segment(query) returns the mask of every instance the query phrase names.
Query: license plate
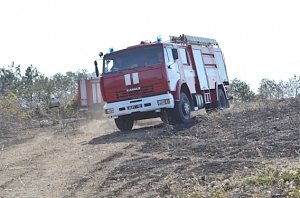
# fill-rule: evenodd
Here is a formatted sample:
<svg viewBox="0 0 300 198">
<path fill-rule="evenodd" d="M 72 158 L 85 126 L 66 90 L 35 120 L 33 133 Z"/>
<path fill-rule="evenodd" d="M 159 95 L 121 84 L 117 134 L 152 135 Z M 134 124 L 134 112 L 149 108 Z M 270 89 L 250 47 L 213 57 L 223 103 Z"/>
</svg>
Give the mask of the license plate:
<svg viewBox="0 0 300 198">
<path fill-rule="evenodd" d="M 138 104 L 136 105 L 128 106 L 127 109 L 130 110 L 140 108 L 142 107 L 142 104 Z"/>
</svg>

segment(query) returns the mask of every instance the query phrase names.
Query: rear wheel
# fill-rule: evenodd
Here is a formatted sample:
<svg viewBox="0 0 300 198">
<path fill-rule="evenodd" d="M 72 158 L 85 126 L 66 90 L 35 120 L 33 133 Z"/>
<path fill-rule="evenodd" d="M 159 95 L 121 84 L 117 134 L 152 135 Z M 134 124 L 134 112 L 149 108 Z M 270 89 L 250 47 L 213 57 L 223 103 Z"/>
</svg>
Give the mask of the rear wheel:
<svg viewBox="0 0 300 198">
<path fill-rule="evenodd" d="M 131 116 L 121 116 L 115 119 L 115 123 L 117 127 L 120 131 L 129 131 L 133 128 L 134 120 Z"/>
<path fill-rule="evenodd" d="M 226 109 L 224 108 L 229 108 L 229 104 L 228 99 L 227 99 L 223 90 L 224 89 L 218 89 L 218 98 L 217 102 L 212 103 L 209 107 L 208 104 L 205 108 L 205 109 L 208 114 L 211 113 L 218 111 L 216 110 Z"/>
<path fill-rule="evenodd" d="M 218 89 L 218 96 L 219 94 L 218 103 L 218 109 L 220 109 L 229 108 L 229 104 L 224 92 L 222 89 Z"/>
</svg>

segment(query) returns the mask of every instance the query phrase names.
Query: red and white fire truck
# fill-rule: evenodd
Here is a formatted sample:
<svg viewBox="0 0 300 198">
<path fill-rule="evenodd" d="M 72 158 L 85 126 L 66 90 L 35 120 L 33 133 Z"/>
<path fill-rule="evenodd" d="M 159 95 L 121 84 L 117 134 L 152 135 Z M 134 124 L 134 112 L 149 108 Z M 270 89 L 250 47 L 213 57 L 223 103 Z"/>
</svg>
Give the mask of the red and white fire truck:
<svg viewBox="0 0 300 198">
<path fill-rule="evenodd" d="M 78 80 L 78 104 L 79 110 L 85 117 L 98 119 L 103 117 L 103 105 L 104 105 L 101 94 L 100 83 L 99 77 L 90 76 L 88 77 L 82 78 Z"/>
<path fill-rule="evenodd" d="M 230 107 L 228 101 L 231 98 L 229 88 L 229 81 L 223 55 L 216 40 L 207 38 L 185 35 L 171 36 L 169 41 L 163 42 L 159 39 L 155 42 L 142 42 L 138 45 L 131 46 L 125 49 L 108 53 L 103 56 L 103 52 L 99 54 L 103 63 L 100 82 L 102 96 L 105 103 L 104 108 L 105 115 L 109 118 L 113 118 L 119 130 L 123 131 L 132 130 L 135 120 L 145 119 L 159 117 L 164 121 L 171 124 L 184 123 L 188 123 L 191 118 L 191 111 L 195 111 L 204 108 L 207 110 Z M 95 63 L 96 74 L 99 75 L 98 65 L 96 60 Z"/>
</svg>

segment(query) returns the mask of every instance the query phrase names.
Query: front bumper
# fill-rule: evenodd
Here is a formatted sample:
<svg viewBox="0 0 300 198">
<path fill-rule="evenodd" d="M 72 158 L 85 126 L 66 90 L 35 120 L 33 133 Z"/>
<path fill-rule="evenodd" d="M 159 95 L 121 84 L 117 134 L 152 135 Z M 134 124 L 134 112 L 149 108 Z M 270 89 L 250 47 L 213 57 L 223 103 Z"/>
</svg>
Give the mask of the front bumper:
<svg viewBox="0 0 300 198">
<path fill-rule="evenodd" d="M 105 115 L 109 118 L 118 118 L 118 116 L 126 115 L 138 112 L 146 112 L 155 111 L 159 112 L 161 110 L 159 109 L 168 108 L 174 108 L 174 99 L 172 94 L 168 93 L 166 94 L 165 94 L 154 96 L 137 99 L 128 100 L 124 101 L 111 103 L 107 103 L 104 105 L 104 109 Z"/>
</svg>

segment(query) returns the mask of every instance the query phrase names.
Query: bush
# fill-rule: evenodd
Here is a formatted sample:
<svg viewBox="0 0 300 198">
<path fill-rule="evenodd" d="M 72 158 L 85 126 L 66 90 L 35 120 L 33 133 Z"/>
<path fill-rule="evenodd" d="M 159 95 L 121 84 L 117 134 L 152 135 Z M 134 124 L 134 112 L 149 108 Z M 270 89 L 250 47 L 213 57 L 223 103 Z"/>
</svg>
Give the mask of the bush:
<svg viewBox="0 0 300 198">
<path fill-rule="evenodd" d="M 1 108 L 0 115 L 0 129 L 1 133 L 5 133 L 10 131 L 13 129 L 22 127 L 22 123 L 23 125 L 29 118 L 30 120 L 30 115 L 22 110 L 22 109 L 19 103 L 17 96 L 11 92 L 7 92 L 5 96 L 3 96 L 0 100 L 0 110 Z"/>
</svg>

